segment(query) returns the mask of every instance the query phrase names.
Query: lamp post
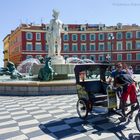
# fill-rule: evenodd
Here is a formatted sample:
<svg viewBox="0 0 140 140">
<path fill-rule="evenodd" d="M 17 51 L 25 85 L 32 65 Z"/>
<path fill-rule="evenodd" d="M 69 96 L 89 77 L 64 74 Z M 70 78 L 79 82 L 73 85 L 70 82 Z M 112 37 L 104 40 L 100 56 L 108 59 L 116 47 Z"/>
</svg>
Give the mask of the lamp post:
<svg viewBox="0 0 140 140">
<path fill-rule="evenodd" d="M 111 56 L 110 57 L 111 63 L 112 61 L 112 57 L 113 59 L 112 54 L 113 43 L 114 37 L 113 33 L 110 33 L 108 36 L 108 40 L 112 41 L 111 42 L 111 46 L 110 53 Z"/>
</svg>

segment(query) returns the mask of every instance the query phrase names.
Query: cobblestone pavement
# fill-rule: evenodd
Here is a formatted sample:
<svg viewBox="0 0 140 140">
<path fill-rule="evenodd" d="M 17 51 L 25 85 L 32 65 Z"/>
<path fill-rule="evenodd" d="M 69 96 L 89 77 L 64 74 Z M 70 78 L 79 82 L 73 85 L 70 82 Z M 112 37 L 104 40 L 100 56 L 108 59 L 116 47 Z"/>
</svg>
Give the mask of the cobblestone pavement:
<svg viewBox="0 0 140 140">
<path fill-rule="evenodd" d="M 76 110 L 77 95 L 59 95 L 57 96 L 36 96 L 22 97 L 12 96 L 14 97 L 6 96 L 0 96 L 0 140 L 7 140 L 5 139 L 14 140 L 51 140 L 55 139 L 66 140 L 108 140 L 106 139 L 114 140 L 118 140 L 129 139 L 129 135 L 132 134 L 135 139 L 140 139 L 140 135 L 136 129 L 134 121 L 128 122 L 120 123 L 118 119 L 119 115 L 113 115 L 109 117 L 102 115 L 89 115 L 86 121 L 81 120 L 78 116 Z"/>
</svg>

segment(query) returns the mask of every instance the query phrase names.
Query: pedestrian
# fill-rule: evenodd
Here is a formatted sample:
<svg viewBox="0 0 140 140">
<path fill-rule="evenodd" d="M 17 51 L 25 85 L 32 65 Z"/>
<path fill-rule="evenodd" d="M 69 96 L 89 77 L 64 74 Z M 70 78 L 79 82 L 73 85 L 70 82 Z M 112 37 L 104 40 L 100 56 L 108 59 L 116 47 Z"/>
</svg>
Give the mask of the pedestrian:
<svg viewBox="0 0 140 140">
<path fill-rule="evenodd" d="M 128 72 L 133 79 L 135 78 L 134 73 L 132 66 L 129 66 L 128 71 Z"/>
</svg>

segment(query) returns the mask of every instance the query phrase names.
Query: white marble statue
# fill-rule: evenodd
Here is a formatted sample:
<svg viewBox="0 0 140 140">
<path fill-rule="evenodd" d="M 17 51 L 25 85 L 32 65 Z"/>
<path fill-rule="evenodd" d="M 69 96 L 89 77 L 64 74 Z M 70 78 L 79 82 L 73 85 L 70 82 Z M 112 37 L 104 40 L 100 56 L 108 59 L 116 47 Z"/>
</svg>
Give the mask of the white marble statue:
<svg viewBox="0 0 140 140">
<path fill-rule="evenodd" d="M 53 11 L 53 15 L 52 13 L 53 19 L 50 20 L 50 22 L 49 26 L 47 30 L 47 39 L 49 47 L 48 50 L 48 55 L 49 57 L 53 57 L 57 55 L 58 56 L 60 56 L 61 50 L 61 36 L 62 26 L 62 22 L 58 19 L 59 13 L 58 11 L 54 10 Z M 57 48 L 56 46 L 57 43 Z"/>
</svg>

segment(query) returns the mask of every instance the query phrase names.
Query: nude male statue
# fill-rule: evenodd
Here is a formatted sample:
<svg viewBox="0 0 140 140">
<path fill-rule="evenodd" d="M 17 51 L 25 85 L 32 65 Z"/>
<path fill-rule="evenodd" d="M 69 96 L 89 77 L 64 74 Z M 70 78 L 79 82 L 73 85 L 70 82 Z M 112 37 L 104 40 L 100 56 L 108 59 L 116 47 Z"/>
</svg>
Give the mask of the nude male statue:
<svg viewBox="0 0 140 140">
<path fill-rule="evenodd" d="M 50 20 L 49 29 L 48 27 L 47 34 L 47 40 L 49 45 L 48 54 L 49 57 L 56 56 L 56 55 L 60 56 L 61 50 L 61 35 L 62 27 L 62 23 L 58 18 L 59 14 L 60 13 L 55 10 L 53 10 L 53 19 Z M 56 44 L 57 42 L 57 46 L 56 48 Z"/>
</svg>

